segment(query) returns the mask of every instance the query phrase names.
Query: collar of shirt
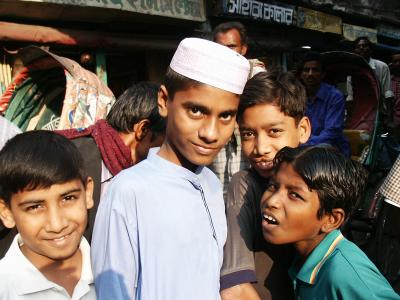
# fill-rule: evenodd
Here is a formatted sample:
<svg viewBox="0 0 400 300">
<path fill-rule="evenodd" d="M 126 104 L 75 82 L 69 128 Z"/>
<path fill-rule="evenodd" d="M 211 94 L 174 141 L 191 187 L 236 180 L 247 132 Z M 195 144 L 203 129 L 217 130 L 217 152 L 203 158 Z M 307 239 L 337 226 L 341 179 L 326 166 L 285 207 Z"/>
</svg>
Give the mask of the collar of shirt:
<svg viewBox="0 0 400 300">
<path fill-rule="evenodd" d="M 25 295 L 50 289 L 65 290 L 64 288 L 49 280 L 27 259 L 20 249 L 19 245 L 23 243 L 19 234 L 14 239 L 12 244 L 4 259 L 7 259 L 12 267 L 19 270 L 18 277 L 18 283 L 13 287 L 18 295 Z M 91 268 L 90 255 L 90 247 L 84 236 L 81 241 L 79 249 L 81 250 L 82 256 L 82 266 L 81 277 L 74 290 L 72 299 L 79 299 L 84 295 L 90 291 L 90 287 L 94 282 Z"/>
<path fill-rule="evenodd" d="M 316 92 L 315 99 L 327 99 L 329 97 L 328 84 L 321 82 L 320 86 L 317 93 Z"/>
<path fill-rule="evenodd" d="M 302 266 L 298 269 L 299 257 L 296 257 L 292 265 L 289 270 L 289 274 L 292 280 L 297 279 L 309 284 L 314 284 L 319 271 L 332 252 L 333 252 L 339 243 L 344 237 L 339 230 L 334 230 L 325 237 L 317 246 L 312 252 Z"/>
<path fill-rule="evenodd" d="M 158 155 L 160 148 L 159 147 L 155 148 L 151 148 L 148 155 L 147 159 L 151 163 L 157 166 L 159 171 L 186 179 L 193 183 L 198 182 L 200 178 L 199 177 L 203 170 L 204 166 L 198 166 L 194 173 L 193 172 L 183 167 L 169 161 L 165 159 Z"/>
</svg>

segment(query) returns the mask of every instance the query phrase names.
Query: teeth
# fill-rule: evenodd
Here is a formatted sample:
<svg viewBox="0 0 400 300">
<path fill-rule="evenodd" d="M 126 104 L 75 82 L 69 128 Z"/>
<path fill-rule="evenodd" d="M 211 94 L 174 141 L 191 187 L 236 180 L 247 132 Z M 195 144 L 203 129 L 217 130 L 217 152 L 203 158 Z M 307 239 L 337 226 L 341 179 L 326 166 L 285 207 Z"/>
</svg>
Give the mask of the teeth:
<svg viewBox="0 0 400 300">
<path fill-rule="evenodd" d="M 60 241 L 64 240 L 66 237 L 67 236 L 62 236 L 64 237 L 61 237 L 53 240 L 57 242 Z"/>
<path fill-rule="evenodd" d="M 275 219 L 271 216 L 264 214 L 263 216 L 265 217 L 263 218 L 273 223 L 277 223 L 277 220 Z"/>
</svg>

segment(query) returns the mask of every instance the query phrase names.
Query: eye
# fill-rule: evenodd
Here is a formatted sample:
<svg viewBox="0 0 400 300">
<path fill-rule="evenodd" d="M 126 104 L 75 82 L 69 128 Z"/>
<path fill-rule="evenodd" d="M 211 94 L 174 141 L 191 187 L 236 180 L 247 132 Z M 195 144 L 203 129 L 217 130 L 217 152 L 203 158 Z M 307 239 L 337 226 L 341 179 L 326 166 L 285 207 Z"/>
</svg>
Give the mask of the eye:
<svg viewBox="0 0 400 300">
<path fill-rule="evenodd" d="M 248 140 L 254 137 L 255 136 L 254 132 L 245 130 L 246 131 L 241 131 L 241 138 L 244 140 Z"/>
<path fill-rule="evenodd" d="M 275 128 L 271 128 L 269 132 L 270 136 L 275 137 L 276 137 L 280 136 L 283 131 L 282 129 Z"/>
<path fill-rule="evenodd" d="M 232 113 L 223 113 L 220 115 L 220 119 L 225 122 L 228 122 L 232 120 L 234 116 L 234 114 Z"/>
<path fill-rule="evenodd" d="M 30 212 L 35 212 L 43 208 L 44 206 L 41 204 L 35 204 L 33 205 L 32 205 L 25 207 L 25 211 Z"/>
<path fill-rule="evenodd" d="M 277 184 L 274 182 L 270 182 L 267 186 L 267 191 L 271 192 L 275 192 L 278 188 Z"/>
<path fill-rule="evenodd" d="M 298 200 L 304 200 L 303 197 L 301 197 L 298 193 L 291 191 L 289 192 L 289 196 L 291 199 Z"/>
<path fill-rule="evenodd" d="M 203 113 L 201 109 L 197 107 L 191 107 L 189 110 L 189 114 L 193 117 L 197 118 L 201 117 Z"/>
<path fill-rule="evenodd" d="M 63 198 L 63 202 L 67 202 L 76 200 L 78 197 L 75 195 L 67 195 Z"/>
</svg>

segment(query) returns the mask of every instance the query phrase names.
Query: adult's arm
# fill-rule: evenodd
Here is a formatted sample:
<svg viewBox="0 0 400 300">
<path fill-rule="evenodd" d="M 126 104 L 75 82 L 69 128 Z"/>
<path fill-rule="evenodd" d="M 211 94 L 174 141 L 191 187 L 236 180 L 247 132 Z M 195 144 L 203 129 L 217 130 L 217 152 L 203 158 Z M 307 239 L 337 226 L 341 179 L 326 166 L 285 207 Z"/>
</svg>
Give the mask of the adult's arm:
<svg viewBox="0 0 400 300">
<path fill-rule="evenodd" d="M 100 300 L 113 299 L 117 300 L 128 299 L 136 299 L 136 291 L 138 279 L 138 250 L 135 195 L 131 185 L 118 176 L 111 184 L 106 194 L 100 202 L 96 217 L 91 247 L 92 266 L 95 279 L 95 285 L 97 297 Z"/>
<path fill-rule="evenodd" d="M 385 99 L 392 98 L 394 97 L 394 95 L 391 89 L 391 78 L 390 71 L 389 67 L 385 64 L 383 64 L 381 82 L 380 81 L 382 91 L 381 92 L 384 96 Z"/>
</svg>

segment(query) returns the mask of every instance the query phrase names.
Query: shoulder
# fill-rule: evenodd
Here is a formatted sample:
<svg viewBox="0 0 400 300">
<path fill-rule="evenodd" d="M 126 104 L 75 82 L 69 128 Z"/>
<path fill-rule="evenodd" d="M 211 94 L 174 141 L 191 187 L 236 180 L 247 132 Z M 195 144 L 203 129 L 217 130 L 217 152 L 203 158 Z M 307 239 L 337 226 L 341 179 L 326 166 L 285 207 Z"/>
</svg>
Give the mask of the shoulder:
<svg viewBox="0 0 400 300">
<path fill-rule="evenodd" d="M 382 68 L 388 68 L 388 66 L 385 62 L 375 59 L 371 58 L 372 62 L 376 65 L 375 66 Z"/>
<path fill-rule="evenodd" d="M 205 166 L 204 168 L 203 166 L 202 175 L 206 180 L 213 184 L 220 185 L 220 182 L 217 176 L 210 168 Z"/>
<path fill-rule="evenodd" d="M 365 254 L 362 250 L 361 250 L 353 243 L 345 239 L 338 246 L 331 256 L 325 263 L 321 271 L 324 271 L 324 276 L 329 282 L 329 284 L 337 290 L 341 290 L 345 294 L 367 299 L 380 299 L 389 295 L 395 295 L 395 294 L 387 281 Z"/>
<path fill-rule="evenodd" d="M 241 206 L 242 204 L 252 200 L 256 201 L 258 197 L 262 194 L 264 186 L 261 182 L 261 178 L 250 169 L 246 169 L 240 171 L 233 176 L 229 184 L 228 188 L 227 205 L 227 209 L 231 206 Z M 265 178 L 265 184 L 268 182 Z"/>
<path fill-rule="evenodd" d="M 321 86 L 325 92 L 326 92 L 333 96 L 338 97 L 343 97 L 343 95 L 341 91 L 340 91 L 334 86 L 330 84 L 323 82 L 322 81 Z"/>
</svg>

